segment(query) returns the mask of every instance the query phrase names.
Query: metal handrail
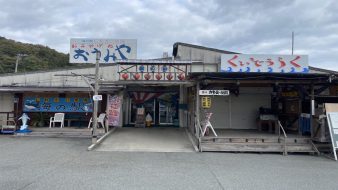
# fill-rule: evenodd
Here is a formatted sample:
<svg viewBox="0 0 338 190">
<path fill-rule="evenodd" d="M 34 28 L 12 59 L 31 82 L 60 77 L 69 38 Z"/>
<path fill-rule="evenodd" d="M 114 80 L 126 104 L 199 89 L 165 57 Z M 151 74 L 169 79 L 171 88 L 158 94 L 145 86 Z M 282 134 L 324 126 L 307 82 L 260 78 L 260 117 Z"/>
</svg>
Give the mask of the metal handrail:
<svg viewBox="0 0 338 190">
<path fill-rule="evenodd" d="M 281 130 L 282 128 L 283 133 L 285 138 L 287 138 L 287 136 L 283 126 L 281 124 L 279 120 L 278 119 L 278 123 L 280 127 Z M 279 137 L 280 135 L 280 129 L 279 131 Z"/>
<path fill-rule="evenodd" d="M 195 127 L 196 129 L 196 124 L 199 129 L 199 133 L 197 134 L 196 135 L 197 138 L 201 138 L 201 134 L 203 130 L 199 120 L 198 121 L 197 117 L 195 117 Z"/>
<path fill-rule="evenodd" d="M 198 128 L 199 130 L 199 132 L 197 133 L 195 133 L 195 135 L 198 140 L 198 148 L 200 152 L 202 152 L 201 145 L 201 137 L 202 139 L 201 135 L 203 130 L 202 129 L 200 122 L 197 118 L 196 116 L 195 118 L 195 130 L 197 131 Z"/>
<path fill-rule="evenodd" d="M 283 126 L 281 124 L 279 120 L 278 119 L 279 131 L 278 129 L 279 133 L 279 139 L 280 137 L 280 130 L 281 128 L 284 136 L 284 155 L 287 155 L 287 150 L 286 145 L 287 147 L 286 142 L 286 140 L 287 136 Z"/>
</svg>

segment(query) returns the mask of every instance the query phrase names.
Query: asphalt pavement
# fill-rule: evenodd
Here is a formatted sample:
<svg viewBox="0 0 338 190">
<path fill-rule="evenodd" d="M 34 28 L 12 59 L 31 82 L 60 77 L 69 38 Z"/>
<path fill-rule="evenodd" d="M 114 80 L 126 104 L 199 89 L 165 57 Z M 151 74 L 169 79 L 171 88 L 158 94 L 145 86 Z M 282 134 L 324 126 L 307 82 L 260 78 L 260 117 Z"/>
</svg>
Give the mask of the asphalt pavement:
<svg viewBox="0 0 338 190">
<path fill-rule="evenodd" d="M 91 139 L 72 138 L 15 137 L 0 135 L 0 190 L 23 190 L 82 189 L 154 189 L 158 190 L 165 189 L 261 189 L 338 189 L 338 163 L 323 157 L 307 155 L 295 155 L 283 156 L 279 154 L 210 153 L 181 152 L 173 153 L 121 152 L 112 152 L 86 151 L 91 142 Z"/>
</svg>

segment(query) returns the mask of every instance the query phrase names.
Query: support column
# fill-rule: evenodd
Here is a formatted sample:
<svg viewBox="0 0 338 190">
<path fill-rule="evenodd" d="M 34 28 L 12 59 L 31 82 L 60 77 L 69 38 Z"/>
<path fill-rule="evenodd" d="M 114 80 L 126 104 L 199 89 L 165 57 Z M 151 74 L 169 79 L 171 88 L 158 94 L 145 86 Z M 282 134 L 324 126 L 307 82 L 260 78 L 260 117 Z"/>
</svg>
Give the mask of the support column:
<svg viewBox="0 0 338 190">
<path fill-rule="evenodd" d="M 185 124 L 185 117 L 184 110 L 181 110 L 183 109 L 179 107 L 179 127 L 186 127 Z M 184 90 L 183 85 L 180 85 L 179 96 L 179 105 L 182 105 L 184 102 L 184 92 L 183 92 Z"/>
<path fill-rule="evenodd" d="M 196 87 L 196 100 L 195 104 L 196 102 L 195 113 L 195 134 L 198 138 L 199 137 L 200 131 L 199 127 L 200 125 L 200 99 L 199 94 L 200 86 L 199 82 L 197 82 Z"/>
<path fill-rule="evenodd" d="M 93 144 L 97 142 L 97 122 L 98 104 L 98 100 L 94 100 L 93 117 L 92 115 L 93 121 L 92 141 Z M 94 92 L 94 96 L 97 95 L 98 95 L 99 83 L 98 85 L 99 77 L 99 61 L 102 53 L 98 52 L 96 54 L 96 58 L 95 75 L 95 81 Z"/>
<path fill-rule="evenodd" d="M 310 86 L 311 93 L 310 91 L 310 128 L 311 136 L 312 138 L 314 134 L 312 134 L 313 131 L 312 127 L 314 123 L 313 120 L 314 120 L 313 116 L 315 115 L 315 107 L 314 92 L 314 86 L 312 83 Z"/>
</svg>

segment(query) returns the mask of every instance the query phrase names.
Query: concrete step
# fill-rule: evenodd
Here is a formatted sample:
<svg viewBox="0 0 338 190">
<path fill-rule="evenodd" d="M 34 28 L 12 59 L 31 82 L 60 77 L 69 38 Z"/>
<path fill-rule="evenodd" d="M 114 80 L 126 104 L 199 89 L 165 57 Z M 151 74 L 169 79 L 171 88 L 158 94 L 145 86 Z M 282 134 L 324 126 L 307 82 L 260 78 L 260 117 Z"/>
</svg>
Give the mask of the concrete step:
<svg viewBox="0 0 338 190">
<path fill-rule="evenodd" d="M 284 143 L 249 143 L 245 142 L 239 143 L 238 142 L 234 143 L 223 143 L 207 142 L 203 142 L 202 141 L 201 146 L 202 151 L 207 151 L 228 152 L 279 152 L 283 152 L 284 150 Z M 288 143 L 286 144 L 287 150 L 287 152 L 301 152 L 303 153 L 308 152 L 310 153 L 315 152 L 311 144 L 301 143 Z"/>
<path fill-rule="evenodd" d="M 242 137 L 217 137 L 213 138 L 207 137 L 208 138 L 203 138 L 202 137 L 201 142 L 206 142 L 223 143 L 278 143 L 279 141 L 279 139 L 277 138 L 262 138 L 252 137 L 248 138 Z"/>
<path fill-rule="evenodd" d="M 315 151 L 312 146 L 311 144 L 287 144 L 287 152 L 312 152 L 314 153 Z"/>
<path fill-rule="evenodd" d="M 92 134 L 90 133 L 92 132 L 32 132 L 30 133 L 18 133 L 14 134 L 17 136 L 34 137 L 73 137 L 86 138 L 90 138 Z M 100 133 L 98 136 L 102 136 L 104 135 Z"/>
<path fill-rule="evenodd" d="M 311 138 L 305 137 L 295 137 L 297 138 L 288 137 L 287 139 L 286 137 L 286 142 L 289 143 L 299 144 L 300 143 L 307 144 L 311 143 Z"/>
<path fill-rule="evenodd" d="M 243 152 L 282 152 L 283 150 L 283 145 L 282 145 L 278 143 L 207 143 L 203 142 L 205 143 L 201 143 L 201 147 L 202 151 L 208 151 L 227 152 L 238 152 L 236 151 Z"/>
<path fill-rule="evenodd" d="M 264 138 L 258 137 L 205 137 L 201 139 L 201 142 L 205 142 L 224 143 L 279 143 L 284 142 L 284 138 L 282 136 L 281 138 L 275 137 L 262 137 Z M 311 138 L 303 137 L 295 137 L 291 138 L 286 138 L 286 142 L 292 144 L 290 143 L 298 144 L 302 143 L 304 144 L 308 144 L 311 142 Z"/>
</svg>

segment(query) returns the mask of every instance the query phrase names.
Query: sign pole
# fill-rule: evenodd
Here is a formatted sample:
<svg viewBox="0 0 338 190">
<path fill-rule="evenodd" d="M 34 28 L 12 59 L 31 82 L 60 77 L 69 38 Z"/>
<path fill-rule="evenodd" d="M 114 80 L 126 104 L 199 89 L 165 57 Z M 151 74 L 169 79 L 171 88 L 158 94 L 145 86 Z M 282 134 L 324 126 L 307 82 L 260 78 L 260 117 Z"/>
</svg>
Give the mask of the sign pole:
<svg viewBox="0 0 338 190">
<path fill-rule="evenodd" d="M 92 142 L 93 144 L 97 142 L 97 120 L 98 104 L 98 100 L 93 100 L 94 102 L 93 117 L 92 115 L 93 121 L 93 125 L 92 138 Z M 94 92 L 94 96 L 97 96 L 98 94 L 98 84 L 99 76 L 98 78 L 99 72 L 99 61 L 101 56 L 101 52 L 97 51 L 99 52 L 96 52 L 96 59 L 95 76 L 95 81 Z"/>
</svg>

